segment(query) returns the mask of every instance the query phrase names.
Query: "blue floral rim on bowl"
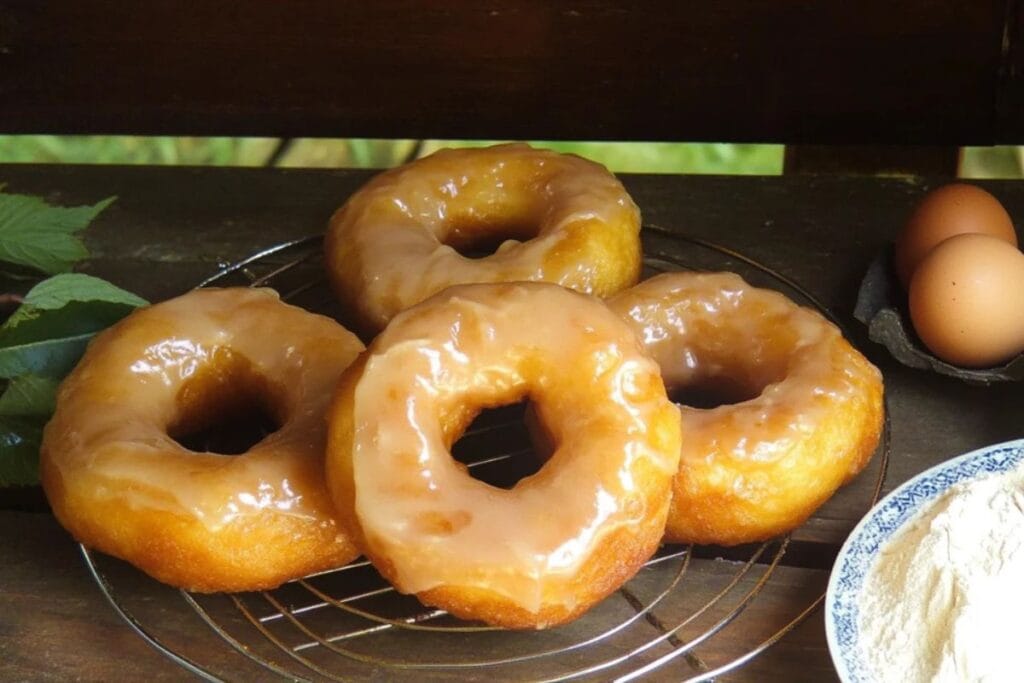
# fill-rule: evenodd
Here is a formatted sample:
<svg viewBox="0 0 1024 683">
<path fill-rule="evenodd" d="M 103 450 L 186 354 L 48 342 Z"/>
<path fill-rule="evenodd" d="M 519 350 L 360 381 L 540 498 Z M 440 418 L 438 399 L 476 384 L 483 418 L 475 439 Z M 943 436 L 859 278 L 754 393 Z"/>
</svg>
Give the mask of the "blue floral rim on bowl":
<svg viewBox="0 0 1024 683">
<path fill-rule="evenodd" d="M 985 476 L 1010 471 L 1024 462 L 1024 438 L 982 448 L 949 460 L 927 470 L 901 485 L 874 506 L 853 530 L 839 552 L 828 583 L 825 605 L 825 623 L 827 640 L 832 660 L 843 683 L 872 683 L 872 674 L 858 647 L 859 598 L 865 578 L 882 545 L 905 523 L 928 503 L 956 484 Z"/>
</svg>

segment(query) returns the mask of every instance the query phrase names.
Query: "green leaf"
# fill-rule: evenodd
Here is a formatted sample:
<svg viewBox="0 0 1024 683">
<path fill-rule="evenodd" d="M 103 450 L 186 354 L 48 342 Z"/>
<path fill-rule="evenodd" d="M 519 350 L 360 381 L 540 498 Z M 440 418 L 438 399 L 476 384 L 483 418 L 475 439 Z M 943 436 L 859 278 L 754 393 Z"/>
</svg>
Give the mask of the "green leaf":
<svg viewBox="0 0 1024 683">
<path fill-rule="evenodd" d="M 72 301 L 103 301 L 136 307 L 146 305 L 147 301 L 102 279 L 82 273 L 67 273 L 53 276 L 35 285 L 25 296 L 24 303 L 36 308 L 47 309 L 56 309 Z"/>
<path fill-rule="evenodd" d="M 0 398 L 0 416 L 34 416 L 46 418 L 52 415 L 55 408 L 57 389 L 59 385 L 59 380 L 29 374 L 25 374 L 10 381 Z"/>
<path fill-rule="evenodd" d="M 88 302 L 95 305 L 90 310 L 104 309 L 110 312 L 102 314 L 107 326 L 135 308 L 147 304 L 147 301 L 108 282 L 96 277 L 78 273 L 67 273 L 51 277 L 35 285 L 26 295 L 21 305 L 0 328 L 0 346 L 5 338 L 9 338 L 15 328 L 20 328 L 25 323 L 44 317 L 43 312 L 59 310 L 71 303 L 81 303 Z M 111 305 L 98 308 L 99 303 Z"/>
<path fill-rule="evenodd" d="M 42 437 L 44 418 L 25 418 L 2 416 L 0 420 L 0 486 L 35 485 L 39 480 L 39 453 Z"/>
<path fill-rule="evenodd" d="M 58 384 L 56 380 L 29 375 L 13 379 L 0 397 L 0 487 L 12 485 L 32 485 L 38 483 L 38 463 L 43 427 L 53 412 Z"/>
<path fill-rule="evenodd" d="M 16 324 L 9 327 L 0 327 L 0 347 L 7 347 L 46 338 L 53 338 L 76 335 L 85 332 L 95 332 L 114 323 L 136 307 L 98 301 L 96 302 L 71 302 L 62 308 L 50 310 L 31 309 L 22 314 Z"/>
<path fill-rule="evenodd" d="M 39 375 L 52 378 L 61 378 L 72 370 L 85 351 L 88 343 L 96 332 L 91 332 L 73 336 L 54 339 L 46 339 L 35 342 L 15 345 L 0 350 L 0 378 L 13 378 L 26 373 Z"/>
<path fill-rule="evenodd" d="M 82 274 L 61 274 L 41 282 L 28 292 L 21 306 L 0 328 L 0 378 L 12 378 L 27 373 L 58 379 L 71 370 L 83 353 L 88 342 L 94 334 L 108 327 L 147 301 L 98 278 Z"/>
<path fill-rule="evenodd" d="M 68 207 L 52 207 L 38 197 L 4 193 L 0 190 L 0 260 L 24 266 L 36 268 L 48 274 L 67 272 L 74 263 L 88 256 L 84 243 L 73 234 L 83 229 L 102 211 L 117 198 L 111 197 L 103 200 L 92 206 Z"/>
</svg>

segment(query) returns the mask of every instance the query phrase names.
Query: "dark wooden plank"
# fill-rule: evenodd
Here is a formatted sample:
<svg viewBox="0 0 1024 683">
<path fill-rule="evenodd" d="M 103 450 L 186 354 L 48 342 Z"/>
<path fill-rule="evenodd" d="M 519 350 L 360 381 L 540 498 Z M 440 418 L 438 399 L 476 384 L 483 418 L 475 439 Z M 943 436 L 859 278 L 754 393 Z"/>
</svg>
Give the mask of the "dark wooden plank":
<svg viewBox="0 0 1024 683">
<path fill-rule="evenodd" d="M 851 146 L 847 145 L 787 145 L 785 149 L 783 173 L 817 174 L 824 173 L 843 174 L 955 176 L 958 172 L 960 149 L 955 145 L 946 146 L 876 145 Z"/>
<path fill-rule="evenodd" d="M 735 0 L 694 7 L 669 0 L 579 0 L 549 4 L 541 0 L 341 3 L 319 0 L 289 3 L 260 0 L 237 7 L 162 0 L 141 5 L 123 0 L 89 0 L 71 4 L 46 0 L 1 0 L 0 13 L 0 132 L 99 132 L 400 137 L 755 141 L 759 142 L 973 144 L 1022 142 L 1024 129 L 1019 90 L 1021 4 L 1015 0 L 983 0 L 823 3 Z"/>
<path fill-rule="evenodd" d="M 1024 4 L 1019 0 L 1006 1 L 1006 16 L 1004 27 L 1002 66 L 1000 70 L 1001 83 L 997 90 L 998 94 L 996 114 L 997 120 L 1024 122 Z M 1012 133 L 1016 137 L 1020 138 L 1020 134 Z M 1022 128 L 1018 124 L 1017 131 Z"/>
<path fill-rule="evenodd" d="M 0 545 L 4 558 L 0 568 L 4 589 L 0 593 L 0 679 L 34 681 L 182 680 L 183 671 L 137 636 L 114 612 L 88 574 L 84 563 L 71 539 L 49 515 L 7 512 L 0 513 Z M 173 591 L 129 573 L 120 583 L 130 591 L 139 590 L 147 597 L 142 603 L 146 620 L 162 630 L 175 646 L 193 651 L 195 657 L 209 657 L 223 649 L 204 634 L 202 621 L 185 609 Z M 263 673 L 237 656 L 232 664 L 238 676 L 258 680 Z"/>
</svg>

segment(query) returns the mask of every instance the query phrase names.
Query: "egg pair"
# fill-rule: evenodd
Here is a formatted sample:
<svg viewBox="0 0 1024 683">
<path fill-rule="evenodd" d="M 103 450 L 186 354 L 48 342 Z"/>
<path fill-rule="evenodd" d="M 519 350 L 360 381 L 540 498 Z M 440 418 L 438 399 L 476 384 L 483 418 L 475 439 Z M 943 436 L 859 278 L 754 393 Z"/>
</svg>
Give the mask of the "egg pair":
<svg viewBox="0 0 1024 683">
<path fill-rule="evenodd" d="M 898 276 L 908 292 L 908 306 L 914 328 L 923 343 L 939 358 L 963 367 L 987 367 L 999 364 L 1024 351 L 1024 254 L 1018 248 L 1017 238 L 1011 218 L 996 198 L 980 188 L 964 184 L 951 184 L 932 191 L 917 207 L 896 244 L 895 263 Z"/>
</svg>

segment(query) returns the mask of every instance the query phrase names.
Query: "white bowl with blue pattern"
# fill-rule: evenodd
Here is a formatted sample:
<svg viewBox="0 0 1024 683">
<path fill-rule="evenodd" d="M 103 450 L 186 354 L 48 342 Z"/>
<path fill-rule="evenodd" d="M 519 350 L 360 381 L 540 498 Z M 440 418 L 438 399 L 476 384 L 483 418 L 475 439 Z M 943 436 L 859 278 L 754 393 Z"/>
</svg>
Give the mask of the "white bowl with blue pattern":
<svg viewBox="0 0 1024 683">
<path fill-rule="evenodd" d="M 931 501 L 955 484 L 1011 470 L 1024 462 L 1024 438 L 979 449 L 940 464 L 918 475 L 900 486 L 874 506 L 853 530 L 840 550 L 830 576 L 825 603 L 825 620 L 827 640 L 832 660 L 843 683 L 870 683 L 874 680 L 870 670 L 858 647 L 859 599 L 865 579 L 882 545 L 898 531 L 900 527 Z"/>
</svg>

